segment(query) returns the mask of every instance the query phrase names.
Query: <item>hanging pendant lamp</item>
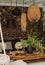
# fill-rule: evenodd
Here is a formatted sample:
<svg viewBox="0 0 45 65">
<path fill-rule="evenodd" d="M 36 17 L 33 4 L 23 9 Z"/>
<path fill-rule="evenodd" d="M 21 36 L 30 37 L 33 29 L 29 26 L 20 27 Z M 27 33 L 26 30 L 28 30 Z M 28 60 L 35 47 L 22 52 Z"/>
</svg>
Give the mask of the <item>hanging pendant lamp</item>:
<svg viewBox="0 0 45 65">
<path fill-rule="evenodd" d="M 26 32 L 26 25 L 27 27 L 26 18 L 26 13 L 24 11 L 24 0 L 23 1 L 23 6 L 21 16 L 21 30 Z"/>
<path fill-rule="evenodd" d="M 8 14 L 7 13 L 7 18 L 6 19 L 7 23 L 6 27 L 10 28 L 11 29 L 17 28 L 16 27 L 16 22 L 15 21 L 17 20 L 14 20 L 11 14 L 12 13 Z M 12 0 L 11 1 L 11 11 L 12 9 Z"/>
<path fill-rule="evenodd" d="M 34 0 L 33 1 L 33 5 L 29 6 L 27 13 L 28 20 L 31 22 L 38 21 L 40 20 L 41 16 L 41 12 L 39 6 L 35 4 Z"/>
<path fill-rule="evenodd" d="M 21 11 L 17 6 L 17 0 L 16 1 L 16 7 L 12 10 L 12 14 L 16 16 L 20 16 L 21 15 Z"/>
</svg>

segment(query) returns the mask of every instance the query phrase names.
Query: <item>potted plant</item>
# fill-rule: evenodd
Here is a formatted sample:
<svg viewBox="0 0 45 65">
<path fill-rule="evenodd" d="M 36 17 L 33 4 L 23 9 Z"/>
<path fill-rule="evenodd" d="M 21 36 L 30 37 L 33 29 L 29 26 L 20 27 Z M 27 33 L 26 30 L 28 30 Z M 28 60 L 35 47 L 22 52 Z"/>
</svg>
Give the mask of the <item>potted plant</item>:
<svg viewBox="0 0 45 65">
<path fill-rule="evenodd" d="M 33 51 L 32 46 L 33 42 L 32 38 L 28 33 L 28 37 L 25 41 L 24 39 L 19 40 L 22 42 L 23 49 L 27 52 L 31 54 Z"/>
<path fill-rule="evenodd" d="M 28 37 L 27 40 L 21 39 L 22 45 L 25 50 L 26 47 L 26 51 L 29 53 L 32 53 L 33 51 L 32 47 L 33 48 L 35 48 L 37 52 L 43 53 L 43 51 L 42 40 L 39 40 L 36 35 L 32 34 L 33 35 L 29 34 L 28 33 Z"/>
</svg>

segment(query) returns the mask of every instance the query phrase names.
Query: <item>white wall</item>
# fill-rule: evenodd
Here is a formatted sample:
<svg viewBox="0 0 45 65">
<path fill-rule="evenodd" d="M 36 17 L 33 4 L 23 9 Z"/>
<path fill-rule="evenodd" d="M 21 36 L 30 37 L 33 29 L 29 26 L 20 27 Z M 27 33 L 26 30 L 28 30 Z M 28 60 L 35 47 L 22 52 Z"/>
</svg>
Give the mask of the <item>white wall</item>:
<svg viewBox="0 0 45 65">
<path fill-rule="evenodd" d="M 6 5 L 4 6 L 8 5 L 6 6 L 11 6 L 11 0 L 0 0 L 0 5 Z M 43 6 L 43 2 L 45 5 L 45 0 L 35 0 L 35 3 L 39 5 L 39 6 Z M 24 0 L 25 6 L 29 6 L 29 5 L 33 4 L 33 0 Z M 17 4 L 18 2 L 17 6 L 23 6 L 23 0 L 17 0 Z M 16 0 L 12 0 L 12 6 L 16 6 Z"/>
</svg>

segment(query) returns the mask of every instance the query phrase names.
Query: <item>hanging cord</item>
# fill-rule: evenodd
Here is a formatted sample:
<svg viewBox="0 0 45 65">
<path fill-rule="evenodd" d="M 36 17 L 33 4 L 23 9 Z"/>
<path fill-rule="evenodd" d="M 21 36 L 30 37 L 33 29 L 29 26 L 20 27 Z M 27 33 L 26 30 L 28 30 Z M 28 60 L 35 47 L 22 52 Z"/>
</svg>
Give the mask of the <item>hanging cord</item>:
<svg viewBox="0 0 45 65">
<path fill-rule="evenodd" d="M 24 0 L 23 1 L 22 5 L 23 3 L 22 12 L 24 12 Z"/>
<path fill-rule="evenodd" d="M 35 4 L 35 0 L 33 0 L 33 6 Z"/>
<path fill-rule="evenodd" d="M 12 0 L 11 0 L 10 5 L 11 3 L 10 10 L 12 10 Z M 11 13 L 11 12 L 10 11 L 10 13 Z"/>
<path fill-rule="evenodd" d="M 24 10 L 24 0 L 23 1 L 23 12 Z"/>
<path fill-rule="evenodd" d="M 16 9 L 17 7 L 17 0 L 16 1 Z"/>
<path fill-rule="evenodd" d="M 12 0 L 11 1 L 11 7 L 12 5 Z"/>
</svg>

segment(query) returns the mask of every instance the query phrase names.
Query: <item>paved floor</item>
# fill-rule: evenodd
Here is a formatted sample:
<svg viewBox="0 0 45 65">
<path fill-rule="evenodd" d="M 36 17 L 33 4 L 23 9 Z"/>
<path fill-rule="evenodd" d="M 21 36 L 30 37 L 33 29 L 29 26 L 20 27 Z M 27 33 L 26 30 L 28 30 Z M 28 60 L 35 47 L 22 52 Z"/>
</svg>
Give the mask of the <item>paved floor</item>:
<svg viewBox="0 0 45 65">
<path fill-rule="evenodd" d="M 18 60 L 18 61 L 11 62 L 10 65 L 45 65 L 45 61 L 40 62 L 28 63 L 28 64 L 22 61 Z M 20 61 L 20 62 L 19 63 L 19 61 Z"/>
<path fill-rule="evenodd" d="M 27 65 L 45 65 L 45 61 L 41 62 L 30 63 Z"/>
</svg>

